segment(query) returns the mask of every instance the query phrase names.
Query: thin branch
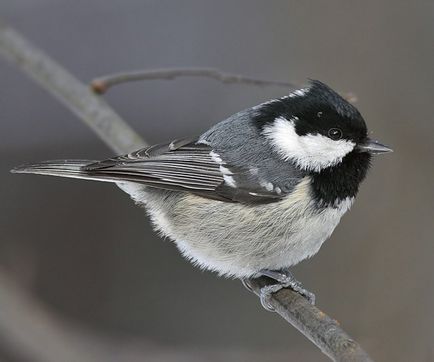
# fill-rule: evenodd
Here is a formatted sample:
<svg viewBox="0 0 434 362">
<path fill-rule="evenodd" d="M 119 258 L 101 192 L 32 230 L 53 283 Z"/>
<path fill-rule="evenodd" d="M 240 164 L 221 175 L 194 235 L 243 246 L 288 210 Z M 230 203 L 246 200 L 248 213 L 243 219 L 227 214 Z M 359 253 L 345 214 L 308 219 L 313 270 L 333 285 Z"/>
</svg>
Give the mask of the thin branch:
<svg viewBox="0 0 434 362">
<path fill-rule="evenodd" d="M 296 328 L 317 346 L 321 349 L 321 351 L 334 361 L 356 362 L 363 361 L 372 361 L 368 355 L 339 325 L 336 320 L 332 319 L 316 307 L 311 305 L 307 299 L 290 289 L 282 289 L 272 296 L 270 303 L 277 313 Z M 260 289 L 273 281 L 264 277 L 256 279 L 249 279 L 249 285 L 254 293 L 259 296 Z"/>
<path fill-rule="evenodd" d="M 0 55 L 4 57 L 11 63 L 18 67 L 61 102 L 96 133 L 108 146 L 117 153 L 126 153 L 143 147 L 146 143 L 132 129 L 102 98 L 97 96 L 86 86 L 42 51 L 31 44 L 18 33 L 0 20 Z"/>
<path fill-rule="evenodd" d="M 263 80 L 240 75 L 227 73 L 213 68 L 168 68 L 166 69 L 157 69 L 130 71 L 122 72 L 97 78 L 91 82 L 91 87 L 96 93 L 103 94 L 112 86 L 134 81 L 151 80 L 162 80 L 160 79 L 171 80 L 180 77 L 205 77 L 214 79 L 223 83 L 232 84 L 243 84 L 259 86 L 277 86 L 292 89 L 299 87 L 291 82 Z"/>
<path fill-rule="evenodd" d="M 117 152 L 125 153 L 134 149 L 141 147 L 144 143 L 138 135 L 101 99 L 90 92 L 88 88 L 83 85 L 70 74 L 41 51 L 30 44 L 19 34 L 5 25 L 0 23 L 0 54 L 24 71 L 63 103 L 90 127 L 111 148 Z M 340 328 L 336 322 L 315 307 L 310 304 L 301 296 L 289 289 L 284 289 L 272 295 L 270 302 L 279 314 L 294 326 L 334 361 L 372 361 L 369 357 L 354 340 L 353 340 Z M 262 278 L 250 280 L 253 289 L 257 294 L 260 287 L 268 283 L 267 279 Z M 152 79 L 161 78 L 161 71 L 154 71 Z M 13 323 L 13 321 L 0 319 L 0 323 Z M 0 312 L 4 301 L 0 298 Z M 6 330 L 12 326 L 6 325 L 1 329 Z M 218 74 L 214 78 L 219 79 Z"/>
<path fill-rule="evenodd" d="M 162 69 L 151 69 L 120 72 L 99 77 L 91 81 L 90 86 L 93 91 L 98 94 L 105 94 L 111 87 L 125 83 L 147 80 L 172 80 L 179 77 L 197 77 L 210 78 L 228 84 L 240 84 L 258 86 L 272 86 L 283 87 L 292 90 L 300 87 L 299 85 L 290 82 L 280 81 L 265 80 L 243 76 L 243 75 L 227 73 L 213 68 L 166 68 Z M 349 103 L 356 103 L 358 99 L 356 95 L 352 92 L 344 92 L 341 94 Z"/>
</svg>

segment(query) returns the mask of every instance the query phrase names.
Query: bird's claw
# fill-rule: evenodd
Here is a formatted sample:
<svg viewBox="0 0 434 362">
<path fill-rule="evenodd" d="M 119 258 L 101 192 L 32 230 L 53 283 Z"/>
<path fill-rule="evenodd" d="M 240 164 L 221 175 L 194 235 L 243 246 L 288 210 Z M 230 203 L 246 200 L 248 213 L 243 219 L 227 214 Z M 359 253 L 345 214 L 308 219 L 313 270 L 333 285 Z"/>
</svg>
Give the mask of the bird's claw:
<svg viewBox="0 0 434 362">
<path fill-rule="evenodd" d="M 242 278 L 241 281 L 244 287 L 251 292 L 254 292 L 252 287 L 248 278 Z"/>
<path fill-rule="evenodd" d="M 274 312 L 275 308 L 271 305 L 270 300 L 271 295 L 284 288 L 284 286 L 280 284 L 270 284 L 272 285 L 267 285 L 261 288 L 260 293 L 260 298 L 261 304 L 266 311 Z"/>
<path fill-rule="evenodd" d="M 271 295 L 275 293 L 284 288 L 289 288 L 298 293 L 304 297 L 313 305 L 315 305 L 315 294 L 314 294 L 303 287 L 303 285 L 297 280 L 295 278 L 292 273 L 287 270 L 278 271 L 262 270 L 260 274 L 276 280 L 278 283 L 265 286 L 260 290 L 260 295 L 261 303 L 264 308 L 269 311 L 275 311 L 270 302 Z"/>
<path fill-rule="evenodd" d="M 257 274 L 273 279 L 278 283 L 266 285 L 259 290 L 259 295 L 261 303 L 264 308 L 269 311 L 275 311 L 275 309 L 270 302 L 271 295 L 275 293 L 284 288 L 289 288 L 301 295 L 305 298 L 313 305 L 315 305 L 315 294 L 307 290 L 303 286 L 294 276 L 289 270 L 285 269 L 279 271 L 267 270 L 262 270 Z M 249 278 L 245 278 L 241 280 L 243 284 L 249 291 L 254 292 L 250 282 Z"/>
</svg>

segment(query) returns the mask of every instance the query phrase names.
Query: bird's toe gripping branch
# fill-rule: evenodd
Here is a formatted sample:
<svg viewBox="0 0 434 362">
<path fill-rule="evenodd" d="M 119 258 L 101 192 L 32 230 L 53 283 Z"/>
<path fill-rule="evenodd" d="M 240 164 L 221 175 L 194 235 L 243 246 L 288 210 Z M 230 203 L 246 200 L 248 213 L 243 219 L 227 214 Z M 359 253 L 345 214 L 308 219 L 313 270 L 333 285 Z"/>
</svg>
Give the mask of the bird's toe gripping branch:
<svg viewBox="0 0 434 362">
<path fill-rule="evenodd" d="M 262 287 L 259 294 L 262 306 L 269 311 L 274 311 L 274 309 L 269 300 L 270 300 L 271 295 L 275 293 L 284 288 L 290 288 L 304 297 L 313 305 L 315 305 L 315 294 L 314 294 L 303 287 L 303 286 L 294 276 L 288 269 L 278 270 L 280 271 L 268 270 L 260 270 L 259 275 L 268 277 L 276 281 L 277 283 L 267 285 Z M 252 289 L 247 278 L 242 280 L 244 286 L 249 290 L 252 291 Z"/>
</svg>

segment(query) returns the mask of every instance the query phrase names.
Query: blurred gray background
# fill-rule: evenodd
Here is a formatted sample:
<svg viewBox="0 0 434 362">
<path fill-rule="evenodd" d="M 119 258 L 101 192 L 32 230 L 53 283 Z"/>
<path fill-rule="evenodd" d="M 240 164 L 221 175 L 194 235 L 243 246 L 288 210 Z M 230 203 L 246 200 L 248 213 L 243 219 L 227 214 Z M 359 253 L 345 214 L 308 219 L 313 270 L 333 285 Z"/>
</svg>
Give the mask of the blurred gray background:
<svg viewBox="0 0 434 362">
<path fill-rule="evenodd" d="M 84 81 L 120 70 L 182 66 L 208 66 L 259 78 L 291 81 L 302 84 L 308 78 L 320 79 L 339 91 L 357 94 L 359 107 L 375 137 L 394 148 L 395 152 L 375 159 L 370 174 L 361 189 L 357 202 L 316 257 L 295 267 L 295 275 L 317 294 L 318 306 L 332 316 L 378 361 L 434 361 L 434 296 L 433 189 L 434 1 L 222 1 L 4 0 L 0 2 L 0 16 Z M 0 59 L 0 231 L 0 268 L 60 319 L 92 335 L 102 336 L 125 347 L 121 360 L 184 361 L 323 361 L 328 360 L 307 340 L 278 316 L 261 309 L 258 299 L 246 291 L 238 281 L 225 280 L 194 268 L 180 256 L 173 244 L 154 235 L 143 212 L 113 185 L 44 177 L 8 174 L 9 169 L 21 163 L 47 159 L 78 158 L 100 159 L 113 155 L 90 130 L 52 97 L 11 66 Z M 106 99 L 150 144 L 203 132 L 211 125 L 240 110 L 288 93 L 286 89 L 223 85 L 211 80 L 185 78 L 173 81 L 152 81 L 119 86 L 108 93 Z M 5 338 L 0 342 L 0 361 L 22 361 L 14 355 Z M 143 358 L 127 354 L 128 347 L 141 349 Z"/>
</svg>

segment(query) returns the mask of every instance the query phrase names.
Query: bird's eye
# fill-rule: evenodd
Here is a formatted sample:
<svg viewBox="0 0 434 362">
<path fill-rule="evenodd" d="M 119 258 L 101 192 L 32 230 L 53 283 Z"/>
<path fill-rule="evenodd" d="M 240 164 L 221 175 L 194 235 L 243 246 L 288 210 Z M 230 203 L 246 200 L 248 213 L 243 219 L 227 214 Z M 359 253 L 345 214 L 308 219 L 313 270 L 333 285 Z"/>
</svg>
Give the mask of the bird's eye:
<svg viewBox="0 0 434 362">
<path fill-rule="evenodd" d="M 342 138 L 343 135 L 342 130 L 341 130 L 337 128 L 332 128 L 328 131 L 328 135 L 331 139 L 336 140 L 338 140 Z"/>
</svg>

